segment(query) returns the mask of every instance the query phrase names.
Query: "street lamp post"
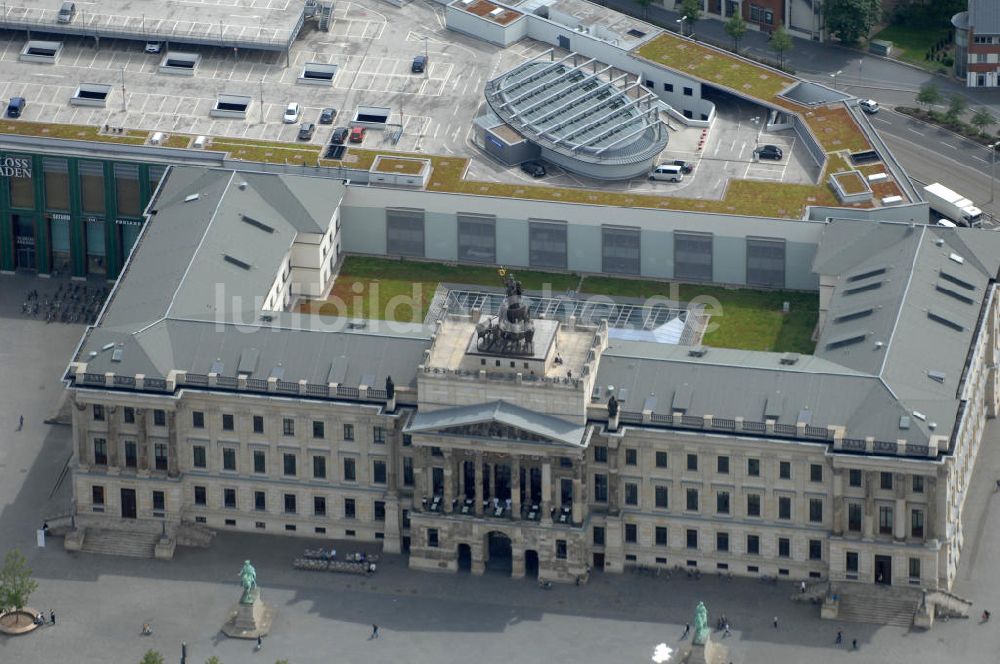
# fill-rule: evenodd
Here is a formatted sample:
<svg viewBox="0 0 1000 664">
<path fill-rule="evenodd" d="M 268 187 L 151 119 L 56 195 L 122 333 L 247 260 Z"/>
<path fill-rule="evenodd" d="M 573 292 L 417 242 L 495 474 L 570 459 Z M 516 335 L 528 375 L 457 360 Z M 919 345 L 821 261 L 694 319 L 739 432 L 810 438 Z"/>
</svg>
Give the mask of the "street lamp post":
<svg viewBox="0 0 1000 664">
<path fill-rule="evenodd" d="M 120 70 L 121 76 L 122 98 L 122 110 L 127 112 L 126 82 L 125 84 L 125 67 L 121 65 Z"/>
<path fill-rule="evenodd" d="M 988 145 L 991 153 L 991 166 L 990 189 L 990 197 L 989 201 L 992 205 L 994 201 L 995 177 L 996 153 L 999 146 L 1000 148 L 1000 142 L 996 142 Z"/>
<path fill-rule="evenodd" d="M 837 79 L 839 75 L 843 72 L 843 70 L 839 70 L 837 71 L 830 74 L 830 75 L 833 79 L 833 86 L 836 90 L 837 86 Z"/>
<path fill-rule="evenodd" d="M 755 143 L 754 156 L 756 157 L 758 153 L 759 149 L 759 136 L 760 132 L 761 116 L 755 116 L 750 120 L 755 127 Z"/>
<path fill-rule="evenodd" d="M 680 24 L 680 31 L 682 35 L 682 36 L 686 36 L 685 31 L 685 20 L 683 16 L 680 18 L 676 19 L 676 23 Z"/>
</svg>

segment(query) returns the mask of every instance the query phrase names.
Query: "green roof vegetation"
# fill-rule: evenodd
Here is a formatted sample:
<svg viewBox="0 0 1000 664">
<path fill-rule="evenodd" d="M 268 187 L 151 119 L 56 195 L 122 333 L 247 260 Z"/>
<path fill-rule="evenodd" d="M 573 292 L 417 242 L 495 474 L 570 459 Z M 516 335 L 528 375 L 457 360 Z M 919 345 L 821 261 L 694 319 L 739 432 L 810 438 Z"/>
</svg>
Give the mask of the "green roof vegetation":
<svg viewBox="0 0 1000 664">
<path fill-rule="evenodd" d="M 187 148 L 192 140 L 191 136 L 180 134 L 171 134 L 166 140 L 162 142 L 162 145 L 166 147 L 177 148 Z"/>
<path fill-rule="evenodd" d="M 865 180 L 861 174 L 857 171 L 849 171 L 832 174 L 845 193 L 849 195 L 865 193 L 868 189 L 865 184 Z"/>
<path fill-rule="evenodd" d="M 73 125 L 19 121 L 13 122 L 3 122 L 0 126 L 0 132 L 9 134 L 104 142 L 133 144 L 140 145 L 145 143 L 149 135 L 149 131 L 133 130 L 127 130 L 121 134 L 115 133 L 102 134 L 98 127 L 82 125 Z"/>
<path fill-rule="evenodd" d="M 260 141 L 252 141 L 224 138 L 213 138 L 211 142 L 205 149 L 228 153 L 233 159 L 270 163 L 306 165 L 316 165 L 320 155 L 320 147 L 296 144 Z"/>
<path fill-rule="evenodd" d="M 375 164 L 373 170 L 384 173 L 397 173 L 411 175 L 417 175 L 421 173 L 427 164 L 427 160 L 420 160 L 412 158 L 403 158 L 382 156 Z"/>
</svg>

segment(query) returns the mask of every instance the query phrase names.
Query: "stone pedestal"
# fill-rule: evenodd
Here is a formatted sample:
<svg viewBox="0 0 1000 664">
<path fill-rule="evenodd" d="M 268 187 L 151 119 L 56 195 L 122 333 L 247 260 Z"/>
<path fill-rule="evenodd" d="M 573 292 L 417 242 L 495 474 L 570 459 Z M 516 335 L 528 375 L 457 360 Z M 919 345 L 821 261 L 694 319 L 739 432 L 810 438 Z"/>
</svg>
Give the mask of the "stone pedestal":
<svg viewBox="0 0 1000 664">
<path fill-rule="evenodd" d="M 264 636 L 269 633 L 274 614 L 274 608 L 261 601 L 259 588 L 254 588 L 252 592 L 253 602 L 249 603 L 240 602 L 230 611 L 228 619 L 222 628 L 223 633 L 232 638 L 255 639 L 259 636 Z"/>
<path fill-rule="evenodd" d="M 174 554 L 176 542 L 173 538 L 163 536 L 154 544 L 154 557 L 159 560 L 171 560 Z"/>
<path fill-rule="evenodd" d="M 85 538 L 85 528 L 76 528 L 67 533 L 64 539 L 64 549 L 67 551 L 81 551 Z"/>
<path fill-rule="evenodd" d="M 728 648 L 712 641 L 710 636 L 704 644 L 692 644 L 679 661 L 684 664 L 727 664 Z"/>
</svg>

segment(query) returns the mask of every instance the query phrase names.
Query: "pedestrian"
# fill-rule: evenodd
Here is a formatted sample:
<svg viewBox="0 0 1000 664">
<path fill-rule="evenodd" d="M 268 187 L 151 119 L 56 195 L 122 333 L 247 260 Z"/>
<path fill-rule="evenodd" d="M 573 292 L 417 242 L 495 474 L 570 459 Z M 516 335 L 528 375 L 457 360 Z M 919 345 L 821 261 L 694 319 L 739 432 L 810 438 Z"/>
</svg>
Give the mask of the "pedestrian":
<svg viewBox="0 0 1000 664">
<path fill-rule="evenodd" d="M 256 650 L 259 650 L 258 651 L 262 649 L 262 639 L 261 635 L 258 635 L 256 643 Z"/>
<path fill-rule="evenodd" d="M 687 637 L 690 631 L 690 624 L 686 622 L 684 631 L 682 635 L 681 639 L 683 639 Z"/>
<path fill-rule="evenodd" d="M 838 630 L 837 632 L 836 639 L 835 643 L 838 644 L 838 645 L 842 643 L 842 630 Z"/>
<path fill-rule="evenodd" d="M 731 636 L 730 626 L 727 620 L 724 625 L 724 636 Z"/>
<path fill-rule="evenodd" d="M 24 421 L 23 415 L 19 415 L 19 423 L 17 429 L 17 431 L 21 431 L 23 429 L 23 425 Z"/>
<path fill-rule="evenodd" d="M 776 615 L 773 619 L 773 626 L 776 630 L 778 627 L 778 618 Z"/>
<path fill-rule="evenodd" d="M 858 648 L 857 639 L 852 639 L 852 648 L 853 650 L 857 650 Z"/>
<path fill-rule="evenodd" d="M 370 639 L 375 639 L 379 638 L 379 628 L 377 624 L 373 624 L 372 627 L 372 635 L 371 633 Z"/>
<path fill-rule="evenodd" d="M 56 621 L 54 610 L 50 610 L 50 621 L 52 625 L 55 625 Z"/>
<path fill-rule="evenodd" d="M 806 590 L 806 583 L 803 579 L 800 584 L 800 592 L 805 594 Z"/>
</svg>

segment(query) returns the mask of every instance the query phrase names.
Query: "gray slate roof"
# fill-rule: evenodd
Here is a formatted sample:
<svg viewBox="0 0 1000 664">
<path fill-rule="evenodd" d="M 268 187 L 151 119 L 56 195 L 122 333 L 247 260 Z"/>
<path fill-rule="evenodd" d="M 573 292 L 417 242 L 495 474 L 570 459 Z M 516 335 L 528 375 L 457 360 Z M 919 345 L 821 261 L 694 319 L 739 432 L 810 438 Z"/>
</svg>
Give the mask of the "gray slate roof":
<svg viewBox="0 0 1000 664">
<path fill-rule="evenodd" d="M 578 447 L 582 445 L 586 427 L 557 418 L 535 412 L 501 400 L 487 403 L 435 410 L 430 412 L 418 412 L 405 429 L 406 433 L 432 432 L 465 425 L 495 422 L 518 428 L 549 439 L 555 442 Z"/>
<path fill-rule="evenodd" d="M 1000 34 L 1000 3 L 995 0 L 968 0 L 968 24 L 973 29 L 975 34 Z"/>
</svg>

